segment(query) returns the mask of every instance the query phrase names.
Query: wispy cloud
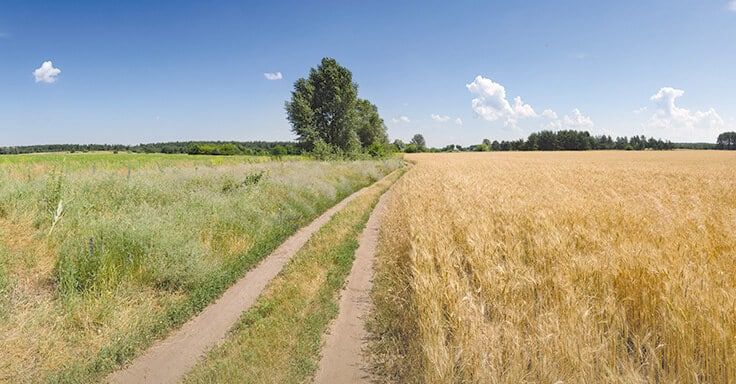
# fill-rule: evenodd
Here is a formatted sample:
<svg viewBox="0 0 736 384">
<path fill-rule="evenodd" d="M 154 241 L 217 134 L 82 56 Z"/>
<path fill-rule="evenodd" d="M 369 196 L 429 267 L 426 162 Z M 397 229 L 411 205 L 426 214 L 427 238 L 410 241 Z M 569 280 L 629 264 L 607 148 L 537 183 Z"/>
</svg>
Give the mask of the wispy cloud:
<svg viewBox="0 0 736 384">
<path fill-rule="evenodd" d="M 727 8 L 727 9 L 733 12 L 736 12 L 736 0 L 732 0 L 728 3 Z"/>
<path fill-rule="evenodd" d="M 404 115 L 392 118 L 392 122 L 395 123 L 409 123 L 411 120 L 406 116 L 402 116 Z"/>
<path fill-rule="evenodd" d="M 450 117 L 446 115 L 432 114 L 430 116 L 433 121 L 440 122 L 446 122 L 450 120 Z"/>
<path fill-rule="evenodd" d="M 61 72 L 61 70 L 54 67 L 52 61 L 44 61 L 41 66 L 33 71 L 33 74 L 36 82 L 50 83 L 54 83 Z"/>
<path fill-rule="evenodd" d="M 430 118 L 434 121 L 440 123 L 444 123 L 448 122 L 452 120 L 453 121 L 455 125 L 462 126 L 463 124 L 463 120 L 459 117 L 453 119 L 451 116 L 439 114 L 430 114 Z"/>
<path fill-rule="evenodd" d="M 634 110 L 633 113 L 637 115 L 638 115 L 647 111 L 648 109 L 649 108 L 645 106 Z"/>
<path fill-rule="evenodd" d="M 264 73 L 264 75 L 265 79 L 273 81 L 278 80 L 282 80 L 283 78 L 283 76 L 281 72 L 266 72 L 268 73 Z"/>
</svg>

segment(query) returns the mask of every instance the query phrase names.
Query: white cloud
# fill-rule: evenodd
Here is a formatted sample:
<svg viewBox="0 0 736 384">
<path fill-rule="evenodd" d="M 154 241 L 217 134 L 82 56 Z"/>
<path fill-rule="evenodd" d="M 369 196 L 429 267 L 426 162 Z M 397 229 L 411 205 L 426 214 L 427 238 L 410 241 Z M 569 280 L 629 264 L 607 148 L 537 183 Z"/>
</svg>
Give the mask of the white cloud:
<svg viewBox="0 0 736 384">
<path fill-rule="evenodd" d="M 563 127 L 570 129 L 576 129 L 583 130 L 581 129 L 593 128 L 594 124 L 591 118 L 582 114 L 579 109 L 575 108 L 572 112 L 572 115 L 565 115 L 563 121 Z"/>
<path fill-rule="evenodd" d="M 644 127 L 650 129 L 652 134 L 664 134 L 676 140 L 704 140 L 713 141 L 715 136 L 724 125 L 724 121 L 714 108 L 710 108 L 706 111 L 692 111 L 686 108 L 677 107 L 676 101 L 685 94 L 684 90 L 667 87 L 663 87 L 654 95 L 649 98 L 656 106 L 655 112 L 648 121 L 644 123 Z"/>
<path fill-rule="evenodd" d="M 551 120 L 557 120 L 558 118 L 558 117 L 557 113 L 550 109 L 545 109 L 541 114 L 542 116 Z"/>
<path fill-rule="evenodd" d="M 732 0 L 732 2 L 731 0 L 727 6 L 727 9 L 731 11 L 736 12 L 736 0 Z"/>
<path fill-rule="evenodd" d="M 544 129 L 585 129 L 593 127 L 594 123 L 590 117 L 583 115 L 579 109 L 573 109 L 571 113 L 560 118 L 556 112 L 550 109 L 545 109 L 541 114 L 537 113 L 531 105 L 524 102 L 520 96 L 515 96 L 512 103 L 507 99 L 505 87 L 488 78 L 477 75 L 473 82 L 466 85 L 467 89 L 478 97 L 472 100 L 471 105 L 477 116 L 489 121 L 503 121 L 506 126 L 516 127 L 520 120 L 535 119 L 542 119 Z"/>
<path fill-rule="evenodd" d="M 409 123 L 410 121 L 410 119 L 406 116 L 402 116 L 404 115 L 392 118 L 392 122 L 395 123 Z"/>
<path fill-rule="evenodd" d="M 525 104 L 519 96 L 518 96 L 514 98 L 514 105 L 513 110 L 516 115 L 522 118 L 528 118 L 537 116 L 536 112 L 533 109 L 529 104 Z"/>
<path fill-rule="evenodd" d="M 647 111 L 648 109 L 649 108 L 645 106 L 640 108 L 639 108 L 633 111 L 634 114 L 638 115 Z"/>
<path fill-rule="evenodd" d="M 264 77 L 268 80 L 282 80 L 283 78 L 283 76 L 281 72 L 266 72 L 268 73 L 264 73 Z"/>
<path fill-rule="evenodd" d="M 463 120 L 459 117 L 455 119 L 455 124 L 458 125 L 463 125 Z"/>
<path fill-rule="evenodd" d="M 479 117 L 489 121 L 503 120 L 506 126 L 516 126 L 518 120 L 537 116 L 536 112 L 529 104 L 525 104 L 519 95 L 513 99 L 513 106 L 507 99 L 505 87 L 489 78 L 478 75 L 471 84 L 466 84 L 467 90 L 478 96 L 472 100 L 471 104 L 474 111 Z"/>
<path fill-rule="evenodd" d="M 446 122 L 450 120 L 450 117 L 446 115 L 432 114 L 430 116 L 432 120 L 436 121 L 437 122 Z"/>
<path fill-rule="evenodd" d="M 556 130 L 565 129 L 580 130 L 584 130 L 592 128 L 594 124 L 591 118 L 582 114 L 582 113 L 578 108 L 574 108 L 570 114 L 566 114 L 561 119 L 556 112 L 550 109 L 545 109 L 540 116 L 546 121 L 542 128 Z"/>
<path fill-rule="evenodd" d="M 61 73 L 60 69 L 54 67 L 52 61 L 46 61 L 42 63 L 41 67 L 37 68 L 33 73 L 36 82 L 53 83 L 56 81 L 57 76 Z"/>
</svg>

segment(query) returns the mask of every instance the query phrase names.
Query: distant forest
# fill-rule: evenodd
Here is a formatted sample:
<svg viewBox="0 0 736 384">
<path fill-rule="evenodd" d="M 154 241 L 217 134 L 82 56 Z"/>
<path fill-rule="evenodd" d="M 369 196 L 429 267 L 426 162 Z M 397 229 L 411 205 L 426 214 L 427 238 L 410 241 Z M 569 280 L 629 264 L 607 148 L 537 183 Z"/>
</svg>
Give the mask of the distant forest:
<svg viewBox="0 0 736 384">
<path fill-rule="evenodd" d="M 630 150 L 634 151 L 649 150 L 694 149 L 736 149 L 736 133 L 727 132 L 718 137 L 718 143 L 675 143 L 651 137 L 639 136 L 625 137 L 627 136 L 616 137 L 605 135 L 595 136 L 586 131 L 563 130 L 559 131 L 544 131 L 532 133 L 527 139 L 504 141 L 485 139 L 482 143 L 466 146 L 451 144 L 441 148 L 430 148 L 425 145 L 424 137 L 420 134 L 416 134 L 408 144 L 396 139 L 393 143 L 394 149 L 400 152 L 474 152 L 507 151 L 577 151 L 600 150 Z"/>
<path fill-rule="evenodd" d="M 543 131 L 529 135 L 527 140 L 521 139 L 514 141 L 503 141 L 499 142 L 486 140 L 480 145 L 489 147 L 493 151 L 534 151 L 539 150 L 544 151 L 567 150 L 639 150 L 649 149 L 658 150 L 666 150 L 675 149 L 675 144 L 671 142 L 653 138 L 646 138 L 645 136 L 619 137 L 614 138 L 607 135 L 594 136 L 586 131 L 562 130 L 557 132 L 549 131 Z"/>
<path fill-rule="evenodd" d="M 501 141 L 486 139 L 480 144 L 465 146 L 451 144 L 441 148 L 432 148 L 426 147 L 424 137 L 420 134 L 415 135 L 407 145 L 400 140 L 394 141 L 393 145 L 397 151 L 406 152 L 442 152 L 475 151 L 481 152 L 490 151 L 561 151 L 606 150 L 661 150 L 684 149 L 730 149 L 728 145 L 721 144 L 726 141 L 719 139 L 719 144 L 703 143 L 676 143 L 643 136 L 621 137 L 614 137 L 607 135 L 599 135 L 595 136 L 586 131 L 565 130 L 557 131 L 547 131 L 531 133 L 528 138 L 509 141 Z"/>
<path fill-rule="evenodd" d="M 396 139 L 393 144 L 387 144 L 386 152 L 443 152 L 466 151 L 544 151 L 567 150 L 647 150 L 696 149 L 708 150 L 713 149 L 736 149 L 736 132 L 725 132 L 718 137 L 717 143 L 674 143 L 644 136 L 614 137 L 605 135 L 595 136 L 586 131 L 563 130 L 558 132 L 544 131 L 531 134 L 526 140 L 500 141 L 486 139 L 480 144 L 465 146 L 451 144 L 441 148 L 431 148 L 426 146 L 423 136 L 417 133 L 408 144 Z M 6 147 L 0 147 L 0 155 L 60 152 L 91 152 L 98 151 L 121 152 L 205 155 L 244 155 L 267 156 L 297 155 L 308 153 L 296 142 L 286 142 L 250 141 L 246 142 L 232 141 L 187 141 L 126 145 L 94 144 L 58 144 Z"/>
<path fill-rule="evenodd" d="M 294 142 L 277 142 L 255 141 L 246 142 L 230 141 L 189 141 L 185 142 L 171 142 L 130 145 L 88 144 L 58 144 L 23 146 L 7 147 L 0 147 L 0 154 L 19 154 L 61 152 L 86 152 L 101 151 L 145 153 L 182 154 L 223 155 L 276 155 L 299 154 L 302 152 Z"/>
</svg>

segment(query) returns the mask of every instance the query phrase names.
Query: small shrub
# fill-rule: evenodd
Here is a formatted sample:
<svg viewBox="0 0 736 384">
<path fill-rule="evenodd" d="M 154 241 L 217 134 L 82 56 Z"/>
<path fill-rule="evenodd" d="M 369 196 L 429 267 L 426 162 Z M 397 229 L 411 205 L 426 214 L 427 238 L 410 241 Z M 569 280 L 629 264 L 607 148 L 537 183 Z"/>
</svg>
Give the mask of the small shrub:
<svg viewBox="0 0 736 384">
<path fill-rule="evenodd" d="M 247 175 L 242 182 L 237 182 L 231 177 L 226 177 L 224 181 L 223 180 L 222 192 L 226 193 L 245 187 L 255 186 L 261 181 L 265 174 L 265 171 L 261 170 Z"/>
<path fill-rule="evenodd" d="M 238 188 L 238 183 L 230 176 L 224 178 L 222 187 L 221 189 L 223 193 L 227 193 L 232 191 Z"/>
<path fill-rule="evenodd" d="M 404 150 L 405 153 L 414 153 L 421 152 L 420 148 L 415 144 L 410 144 L 406 146 Z"/>
<path fill-rule="evenodd" d="M 332 146 L 321 140 L 317 140 L 314 145 L 311 155 L 314 158 L 318 160 L 329 160 L 335 157 L 335 150 Z"/>
<path fill-rule="evenodd" d="M 372 157 L 377 158 L 381 158 L 386 156 L 387 152 L 386 148 L 383 144 L 376 142 L 372 144 L 367 148 L 367 153 Z"/>
<path fill-rule="evenodd" d="M 248 187 L 246 186 L 251 186 L 255 185 L 259 183 L 263 177 L 265 173 L 265 171 L 260 171 L 247 175 L 242 185 Z"/>
<path fill-rule="evenodd" d="M 278 145 L 276 145 L 276 146 L 272 148 L 270 152 L 271 156 L 278 160 L 282 159 L 282 157 L 287 155 L 287 150 L 284 146 Z"/>
</svg>

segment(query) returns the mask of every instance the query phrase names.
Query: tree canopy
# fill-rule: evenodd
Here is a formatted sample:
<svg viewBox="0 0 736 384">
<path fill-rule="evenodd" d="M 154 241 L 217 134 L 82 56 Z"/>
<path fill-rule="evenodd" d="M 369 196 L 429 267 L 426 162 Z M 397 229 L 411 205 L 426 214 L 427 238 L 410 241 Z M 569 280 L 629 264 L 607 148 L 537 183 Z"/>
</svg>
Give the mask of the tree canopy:
<svg viewBox="0 0 736 384">
<path fill-rule="evenodd" d="M 724 132 L 718 136 L 716 145 L 718 149 L 736 150 L 736 132 Z"/>
<path fill-rule="evenodd" d="M 297 80 L 294 85 L 291 100 L 286 102 L 287 117 L 291 124 L 301 146 L 308 151 L 338 151 L 344 153 L 354 153 L 378 145 L 385 146 L 388 142 L 385 125 L 378 112 L 377 107 L 368 101 L 358 98 L 358 85 L 353 81 L 351 72 L 331 58 L 324 58 L 318 67 L 311 69 L 308 77 Z"/>
<path fill-rule="evenodd" d="M 419 150 L 421 151 L 426 150 L 426 142 L 422 134 L 415 134 L 412 139 L 411 138 L 410 144 L 416 145 Z"/>
</svg>

